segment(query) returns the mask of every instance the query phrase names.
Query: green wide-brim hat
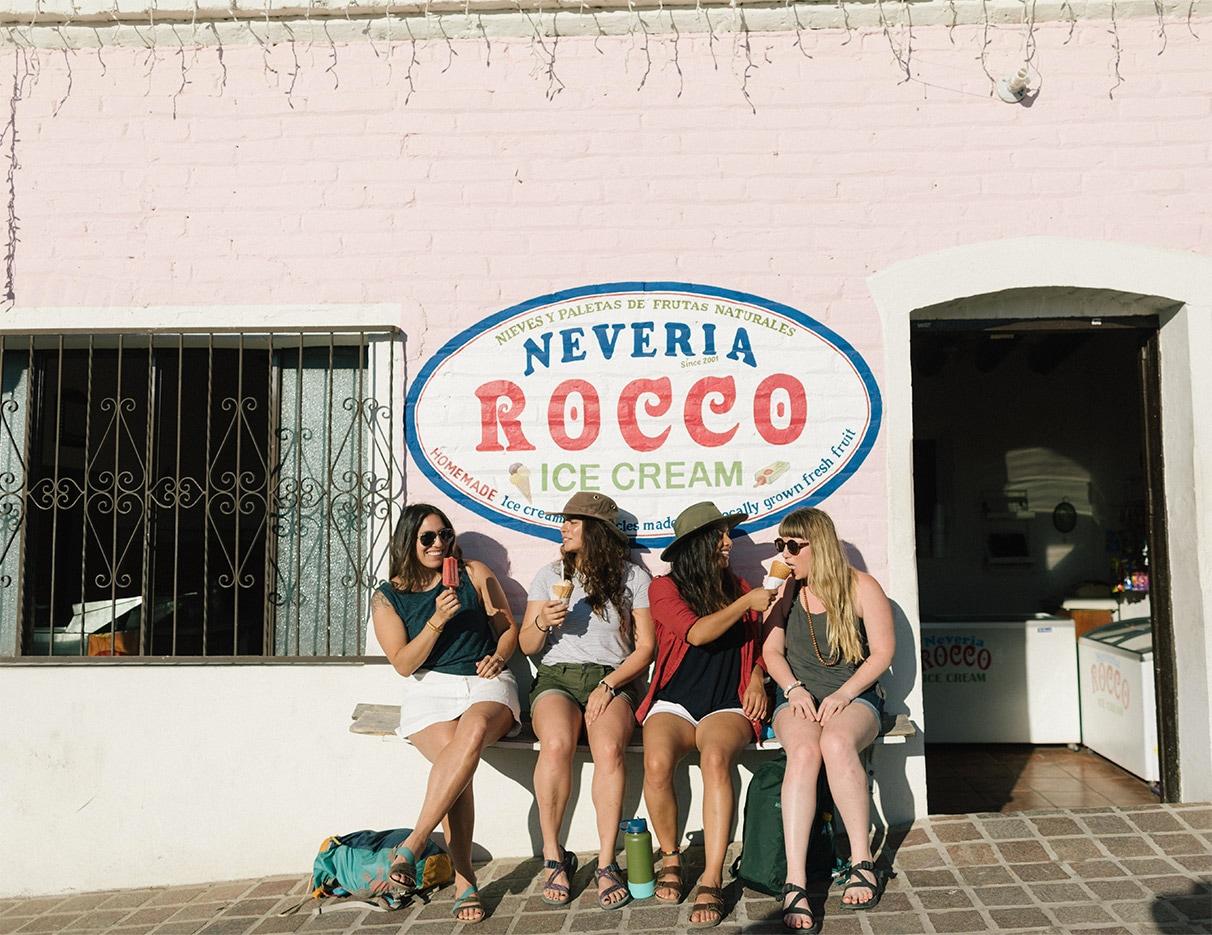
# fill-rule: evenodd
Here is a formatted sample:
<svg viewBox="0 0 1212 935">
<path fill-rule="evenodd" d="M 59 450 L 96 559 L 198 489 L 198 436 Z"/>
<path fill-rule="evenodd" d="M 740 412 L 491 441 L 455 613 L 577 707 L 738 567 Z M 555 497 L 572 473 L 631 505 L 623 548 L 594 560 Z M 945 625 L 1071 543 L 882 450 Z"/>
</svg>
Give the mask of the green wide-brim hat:
<svg viewBox="0 0 1212 935">
<path fill-rule="evenodd" d="M 725 521 L 730 529 L 734 528 L 749 517 L 747 513 L 737 513 L 723 514 L 714 503 L 707 501 L 692 505 L 680 513 L 674 521 L 675 538 L 660 554 L 661 561 L 669 561 L 684 543 L 687 538 L 702 529 Z"/>
</svg>

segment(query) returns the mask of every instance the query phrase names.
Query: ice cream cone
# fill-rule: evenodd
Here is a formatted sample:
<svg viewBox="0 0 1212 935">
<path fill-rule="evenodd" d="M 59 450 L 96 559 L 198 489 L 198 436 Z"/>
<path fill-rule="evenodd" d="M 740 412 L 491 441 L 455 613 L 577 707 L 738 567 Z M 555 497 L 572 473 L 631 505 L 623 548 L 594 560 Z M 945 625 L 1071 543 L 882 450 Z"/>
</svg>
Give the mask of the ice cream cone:
<svg viewBox="0 0 1212 935">
<path fill-rule="evenodd" d="M 513 463 L 509 469 L 509 480 L 519 491 L 528 503 L 532 502 L 531 493 L 530 470 L 520 463 Z"/>
<path fill-rule="evenodd" d="M 571 596 L 573 589 L 573 583 L 567 579 L 565 579 L 552 586 L 552 591 L 553 599 L 567 602 Z"/>
<path fill-rule="evenodd" d="M 776 558 L 772 563 L 768 574 L 763 581 L 763 587 L 772 590 L 777 590 L 791 573 L 791 569 L 784 563 Z"/>
</svg>

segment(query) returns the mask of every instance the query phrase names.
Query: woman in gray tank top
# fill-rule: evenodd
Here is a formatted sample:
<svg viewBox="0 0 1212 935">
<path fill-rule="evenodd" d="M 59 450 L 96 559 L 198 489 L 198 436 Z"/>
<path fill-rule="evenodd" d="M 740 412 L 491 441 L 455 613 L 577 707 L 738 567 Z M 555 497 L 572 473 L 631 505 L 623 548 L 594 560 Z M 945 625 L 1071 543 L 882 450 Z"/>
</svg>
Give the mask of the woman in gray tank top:
<svg viewBox="0 0 1212 935">
<path fill-rule="evenodd" d="M 764 656 L 769 674 L 779 686 L 772 725 L 788 756 L 782 791 L 784 839 L 788 867 L 783 899 L 785 927 L 804 932 L 819 932 L 820 919 L 814 919 L 808 904 L 806 865 L 810 830 L 817 807 L 816 794 L 819 772 L 824 766 L 835 805 L 850 838 L 851 866 L 838 882 L 843 887 L 842 906 L 847 909 L 870 909 L 879 902 L 889 873 L 875 866 L 869 846 L 870 795 L 859 753 L 874 741 L 881 728 L 883 694 L 877 681 L 891 663 L 896 643 L 890 604 L 876 579 L 850 566 L 829 515 L 818 509 L 800 509 L 786 516 L 774 544 L 792 573 L 768 617 Z"/>
</svg>

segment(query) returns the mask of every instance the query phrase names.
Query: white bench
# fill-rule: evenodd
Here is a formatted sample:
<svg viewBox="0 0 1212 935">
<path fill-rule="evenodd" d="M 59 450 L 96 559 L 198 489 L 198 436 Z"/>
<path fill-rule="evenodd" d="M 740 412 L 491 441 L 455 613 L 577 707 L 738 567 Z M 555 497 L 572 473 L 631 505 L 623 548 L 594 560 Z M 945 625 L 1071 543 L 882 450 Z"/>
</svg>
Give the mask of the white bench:
<svg viewBox="0 0 1212 935">
<path fill-rule="evenodd" d="M 394 736 L 400 721 L 400 705 L 391 705 L 360 703 L 355 706 L 349 730 L 353 733 L 381 737 Z M 882 734 L 876 739 L 875 744 L 905 743 L 907 739 L 916 735 L 916 729 L 906 714 L 893 715 L 885 714 Z M 529 722 L 524 722 L 520 733 L 513 737 L 500 739 L 493 745 L 498 748 L 537 751 L 540 744 L 530 728 Z M 778 751 L 782 745 L 774 738 L 760 743 L 752 743 L 746 749 L 752 751 Z M 627 749 L 629 753 L 642 753 L 641 731 L 637 731 Z"/>
</svg>

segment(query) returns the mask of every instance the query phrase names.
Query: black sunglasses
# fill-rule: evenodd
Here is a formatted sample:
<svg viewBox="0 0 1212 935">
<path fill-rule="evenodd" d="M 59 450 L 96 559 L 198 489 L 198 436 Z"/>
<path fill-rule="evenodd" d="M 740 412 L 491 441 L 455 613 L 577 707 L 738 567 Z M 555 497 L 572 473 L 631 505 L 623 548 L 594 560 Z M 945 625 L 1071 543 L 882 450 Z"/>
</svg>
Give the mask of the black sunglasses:
<svg viewBox="0 0 1212 935">
<path fill-rule="evenodd" d="M 436 538 L 440 538 L 442 542 L 448 544 L 455 539 L 455 534 L 452 528 L 446 527 L 435 532 L 431 530 L 420 533 L 418 539 L 421 545 L 426 548 L 430 547 L 434 542 Z"/>
<path fill-rule="evenodd" d="M 801 542 L 796 540 L 789 539 L 785 540 L 780 537 L 774 540 L 774 545 L 777 551 L 781 553 L 785 551 L 792 556 L 798 555 L 801 550 L 806 548 L 811 544 L 806 541 Z"/>
</svg>

